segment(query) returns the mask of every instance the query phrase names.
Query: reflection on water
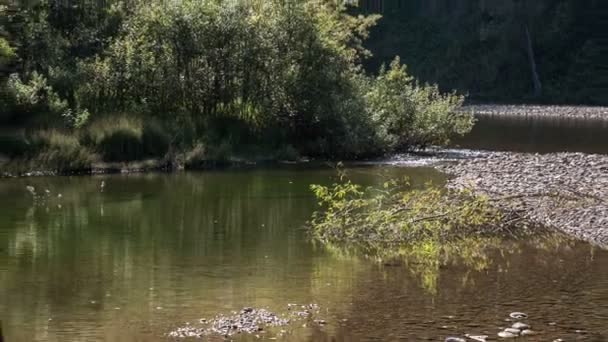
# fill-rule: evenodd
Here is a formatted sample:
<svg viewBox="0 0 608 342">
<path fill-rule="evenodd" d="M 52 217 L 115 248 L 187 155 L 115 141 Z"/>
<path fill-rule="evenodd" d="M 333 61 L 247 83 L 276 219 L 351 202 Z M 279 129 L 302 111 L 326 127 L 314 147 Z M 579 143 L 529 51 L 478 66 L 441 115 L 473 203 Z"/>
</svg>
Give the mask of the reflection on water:
<svg viewBox="0 0 608 342">
<path fill-rule="evenodd" d="M 454 145 L 464 148 L 506 151 L 531 152 L 547 153 L 552 152 L 563 152 L 608 153 L 608 120 L 571 118 L 539 117 L 531 116 L 527 117 L 505 116 L 497 115 L 495 116 L 480 116 L 472 132 L 466 136 L 455 141 Z"/>
<path fill-rule="evenodd" d="M 433 339 L 466 333 L 495 335 L 509 311 L 526 311 L 543 340 L 577 337 L 576 329 L 589 332 L 578 337 L 597 342 L 608 338 L 608 273 L 608 253 L 586 244 L 558 238 L 541 238 L 524 242 L 475 240 L 443 248 L 435 246 L 413 246 L 400 251 L 401 256 L 379 262 L 376 258 L 325 248 L 309 242 L 302 226 L 316 206 L 307 186 L 312 183 L 327 184 L 334 181 L 334 171 L 313 169 L 281 169 L 240 172 L 220 172 L 0 180 L 0 309 L 6 341 L 71 341 L 94 340 L 123 341 L 165 341 L 165 333 L 187 322 L 252 305 L 282 312 L 288 303 L 318 303 L 321 307 L 321 317 L 329 322 L 327 326 L 290 327 L 285 339 L 299 341 L 408 340 Z M 430 180 L 440 184 L 444 178 L 430 168 L 411 169 L 367 166 L 348 170 L 354 181 L 371 184 L 408 174 L 418 186 Z M 32 185 L 41 196 L 35 202 L 25 186 Z"/>
</svg>

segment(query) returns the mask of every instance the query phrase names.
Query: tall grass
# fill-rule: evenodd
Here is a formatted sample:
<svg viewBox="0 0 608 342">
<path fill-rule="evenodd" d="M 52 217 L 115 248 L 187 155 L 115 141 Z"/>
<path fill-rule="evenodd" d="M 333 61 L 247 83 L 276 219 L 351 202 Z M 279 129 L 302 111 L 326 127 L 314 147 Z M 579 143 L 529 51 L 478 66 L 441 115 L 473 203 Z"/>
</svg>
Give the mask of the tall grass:
<svg viewBox="0 0 608 342">
<path fill-rule="evenodd" d="M 83 142 L 99 153 L 105 161 L 127 161 L 140 160 L 152 157 L 161 157 L 165 155 L 169 149 L 170 139 L 169 135 L 159 123 L 153 120 L 144 120 L 136 117 L 118 116 L 110 116 L 93 122 L 86 128 L 82 138 Z"/>
<path fill-rule="evenodd" d="M 29 138 L 29 148 L 25 159 L 25 163 L 30 170 L 43 170 L 68 171 L 90 169 L 92 165 L 98 158 L 94 153 L 84 146 L 81 145 L 77 136 L 56 130 L 44 130 L 33 133 Z"/>
</svg>

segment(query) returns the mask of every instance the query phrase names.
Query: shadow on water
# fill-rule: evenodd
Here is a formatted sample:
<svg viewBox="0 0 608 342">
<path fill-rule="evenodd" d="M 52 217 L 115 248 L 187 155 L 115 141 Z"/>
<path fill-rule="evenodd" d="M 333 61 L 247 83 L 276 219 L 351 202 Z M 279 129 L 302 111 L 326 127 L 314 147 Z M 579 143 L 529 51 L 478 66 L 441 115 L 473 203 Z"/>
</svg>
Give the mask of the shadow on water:
<svg viewBox="0 0 608 342">
<path fill-rule="evenodd" d="M 455 141 L 453 146 L 471 149 L 477 149 L 503 151 L 532 152 L 544 153 L 557 152 L 578 152 L 608 154 L 608 120 L 594 119 L 542 117 L 527 116 L 525 117 L 496 115 L 490 116 L 483 115 L 478 117 L 478 121 L 472 132 L 468 135 Z"/>
<path fill-rule="evenodd" d="M 589 341 L 608 338 L 608 275 L 604 269 L 608 261 L 608 253 L 584 243 L 553 236 L 523 241 L 485 240 L 472 239 L 455 246 L 409 246 L 390 258 L 353 254 L 311 243 L 303 226 L 316 206 L 308 187 L 310 183 L 327 184 L 336 181 L 334 169 L 284 169 L 275 170 L 47 178 L 0 180 L 0 309 L 6 341 L 70 341 L 74 340 L 143 341 L 166 341 L 166 333 L 178 326 L 244 307 L 264 307 L 283 313 L 288 303 L 316 303 L 322 307 L 318 317 L 327 321 L 328 325 L 289 326 L 284 341 L 422 340 L 466 333 L 494 335 L 510 311 L 526 311 L 541 340 L 585 338 Z M 445 178 L 432 169 L 368 166 L 347 169 L 353 181 L 373 186 L 395 177 L 410 176 L 414 184 L 441 183 Z M 36 199 L 25 189 L 28 185 L 36 188 Z M 241 340 L 258 340 L 252 336 L 240 336 Z"/>
</svg>

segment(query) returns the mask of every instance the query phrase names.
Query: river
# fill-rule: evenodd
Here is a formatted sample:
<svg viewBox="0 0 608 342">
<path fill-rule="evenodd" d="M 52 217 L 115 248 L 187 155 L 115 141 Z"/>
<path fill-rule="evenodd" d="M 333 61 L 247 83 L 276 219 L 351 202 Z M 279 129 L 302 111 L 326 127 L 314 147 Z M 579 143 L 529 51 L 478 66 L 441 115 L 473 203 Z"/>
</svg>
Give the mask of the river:
<svg viewBox="0 0 608 342">
<path fill-rule="evenodd" d="M 446 255 L 423 257 L 410 254 L 389 262 L 365 255 L 330 249 L 311 242 L 304 225 L 317 206 L 308 185 L 336 182 L 336 171 L 322 166 L 285 166 L 266 169 L 71 177 L 0 179 L 0 311 L 5 341 L 168 341 L 168 333 L 176 328 L 246 307 L 266 308 L 278 313 L 286 312 L 289 303 L 319 305 L 315 318 L 325 320 L 327 324 L 302 321 L 261 334 L 260 338 L 290 341 L 437 341 L 464 334 L 496 336 L 512 312 L 521 310 L 529 315 L 527 322 L 538 334 L 527 339 L 531 341 L 608 341 L 608 252 L 586 243 L 551 234 L 520 241 L 509 239 L 458 246 Z M 445 177 L 431 168 L 374 164 L 347 167 L 348 176 L 358 183 L 374 185 L 396 177 L 408 176 L 416 186 L 445 183 Z M 259 340 L 254 335 L 241 335 L 236 340 Z M 35 188 L 35 196 L 25 189 L 28 185 Z"/>
</svg>

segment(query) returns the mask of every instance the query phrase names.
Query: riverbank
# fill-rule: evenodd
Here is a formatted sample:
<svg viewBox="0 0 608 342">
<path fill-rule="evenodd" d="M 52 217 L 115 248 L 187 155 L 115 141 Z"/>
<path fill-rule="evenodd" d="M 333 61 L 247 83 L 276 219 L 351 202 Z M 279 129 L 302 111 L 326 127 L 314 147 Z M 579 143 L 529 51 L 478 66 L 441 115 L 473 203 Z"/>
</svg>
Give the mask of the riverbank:
<svg viewBox="0 0 608 342">
<path fill-rule="evenodd" d="M 264 166 L 284 165 L 308 163 L 308 159 L 304 158 L 294 161 L 275 159 L 259 159 L 231 158 L 230 159 L 214 160 L 208 159 L 186 164 L 175 160 L 167 159 L 149 159 L 140 161 L 124 162 L 98 162 L 92 163 L 90 167 L 79 169 L 57 170 L 39 169 L 35 169 L 17 164 L 12 164 L 8 159 L 3 162 L 0 158 L 0 178 L 32 177 L 45 176 L 93 175 L 102 174 L 124 174 L 158 172 L 196 171 L 219 169 L 239 168 L 239 169 Z"/>
<path fill-rule="evenodd" d="M 471 112 L 476 116 L 500 116 L 523 117 L 539 117 L 568 119 L 566 118 L 577 119 L 608 120 L 608 107 L 592 106 L 568 106 L 546 105 L 509 105 L 487 104 L 479 105 L 467 105 L 463 107 L 463 110 Z"/>
<path fill-rule="evenodd" d="M 447 164 L 437 165 L 438 169 L 455 177 L 448 181 L 448 187 L 456 189 L 471 189 L 476 193 L 489 196 L 496 205 L 503 210 L 519 212 L 527 221 L 556 229 L 585 240 L 604 246 L 608 246 L 608 156 L 578 153 L 529 154 L 523 153 L 489 152 L 481 157 L 462 160 Z"/>
</svg>

